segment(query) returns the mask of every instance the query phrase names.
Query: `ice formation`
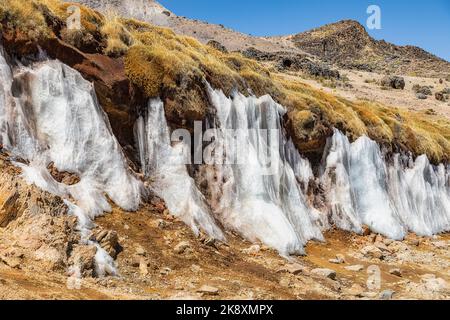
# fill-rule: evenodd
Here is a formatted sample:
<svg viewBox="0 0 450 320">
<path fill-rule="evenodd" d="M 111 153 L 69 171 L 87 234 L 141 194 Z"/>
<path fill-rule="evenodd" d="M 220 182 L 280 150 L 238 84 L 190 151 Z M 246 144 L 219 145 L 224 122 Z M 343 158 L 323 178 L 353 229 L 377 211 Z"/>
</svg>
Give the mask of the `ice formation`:
<svg viewBox="0 0 450 320">
<path fill-rule="evenodd" d="M 402 239 L 408 231 L 427 236 L 450 230 L 450 190 L 449 171 L 442 164 L 437 167 L 430 164 L 426 156 L 419 156 L 414 163 L 408 157 L 403 161 L 401 155 L 395 154 L 392 161 L 386 161 L 381 149 L 375 142 L 364 136 L 352 143 L 340 132 L 335 129 L 334 136 L 328 141 L 328 151 L 323 164 L 322 174 L 320 179 L 328 193 L 329 206 L 332 220 L 337 227 L 346 230 L 360 232 L 363 224 L 367 225 L 374 231 L 393 239 Z"/>
<path fill-rule="evenodd" d="M 361 232 L 364 224 L 374 231 L 394 239 L 401 239 L 410 231 L 427 236 L 450 230 L 450 166 L 432 166 L 425 155 L 413 160 L 410 156 L 397 154 L 387 157 L 376 142 L 364 136 L 352 143 L 337 129 L 328 142 L 318 175 L 314 175 L 310 163 L 302 157 L 282 128 L 282 120 L 285 110 L 269 96 L 247 97 L 237 93 L 230 97 L 207 86 L 210 101 L 215 110 L 205 124 L 204 143 L 210 143 L 203 151 L 203 163 L 188 170 L 191 148 L 182 142 L 172 143 L 170 130 L 165 118 L 163 102 L 158 99 L 150 100 L 145 114 L 137 120 L 135 129 L 143 172 L 157 195 L 164 199 L 171 213 L 180 218 L 198 234 L 201 230 L 218 239 L 224 240 L 224 230 L 232 230 L 252 241 L 260 241 L 285 255 L 303 252 L 304 245 L 311 239 L 322 239 L 322 229 L 332 225 L 348 231 Z M 92 85 L 83 79 L 79 73 L 57 61 L 44 61 L 27 67 L 19 66 L 13 72 L 0 50 L 0 142 L 13 156 L 27 181 L 64 198 L 70 212 L 78 217 L 81 232 L 86 243 L 93 218 L 111 209 L 106 196 L 125 210 L 136 211 L 141 201 L 144 185 L 128 169 L 127 162 L 102 110 L 97 102 Z M 61 172 L 76 173 L 81 181 L 70 186 L 55 180 L 47 169 L 50 163 Z M 313 180 L 324 191 L 325 203 L 319 208 L 312 207 L 307 188 Z M 113 262 L 100 247 L 97 259 L 98 272 L 112 272 Z"/>
<path fill-rule="evenodd" d="M 165 118 L 163 102 L 159 99 L 154 99 L 149 101 L 148 108 L 143 116 L 138 119 L 135 128 L 140 154 L 141 163 L 143 172 L 147 177 L 153 179 L 153 188 L 157 195 L 165 201 L 170 212 L 181 219 L 193 229 L 197 235 L 199 232 L 199 227 L 205 231 L 210 235 L 218 239 L 224 239 L 222 231 L 218 228 L 213 218 L 202 194 L 197 187 L 194 180 L 190 177 L 187 170 L 185 157 L 187 145 L 182 143 L 172 146 L 171 142 L 169 128 Z"/>
<path fill-rule="evenodd" d="M 291 143 L 286 138 L 281 123 L 281 118 L 285 112 L 284 108 L 273 101 L 270 96 L 256 97 L 247 97 L 236 93 L 233 98 L 228 98 L 221 91 L 208 88 L 211 101 L 216 110 L 217 118 L 213 126 L 216 146 L 219 151 L 216 156 L 223 157 L 211 165 L 206 165 L 203 169 L 207 185 L 211 207 L 224 226 L 236 231 L 249 240 L 260 241 L 284 254 L 303 253 L 303 247 L 309 239 L 323 239 L 319 228 L 297 181 L 297 177 L 303 181 L 310 178 L 311 170 L 306 161 L 302 159 Z M 289 159 L 295 163 L 292 167 Z"/>
<path fill-rule="evenodd" d="M 106 195 L 116 204 L 126 210 L 135 211 L 141 202 L 142 182 L 133 176 L 129 170 L 120 146 L 111 131 L 108 120 L 97 102 L 92 84 L 82 78 L 78 72 L 57 61 L 46 61 L 27 67 L 18 67 L 13 73 L 2 55 L 0 55 L 0 76 L 2 80 L 0 90 L 0 141 L 4 148 L 10 151 L 23 171 L 22 175 L 27 181 L 49 192 L 63 197 L 68 205 L 69 211 L 77 216 L 82 234 L 86 239 L 92 219 L 111 209 Z M 56 181 L 50 174 L 47 168 L 51 164 L 61 172 L 69 172 L 79 175 L 80 182 L 70 186 Z M 99 249 L 99 258 L 105 260 Z"/>
</svg>

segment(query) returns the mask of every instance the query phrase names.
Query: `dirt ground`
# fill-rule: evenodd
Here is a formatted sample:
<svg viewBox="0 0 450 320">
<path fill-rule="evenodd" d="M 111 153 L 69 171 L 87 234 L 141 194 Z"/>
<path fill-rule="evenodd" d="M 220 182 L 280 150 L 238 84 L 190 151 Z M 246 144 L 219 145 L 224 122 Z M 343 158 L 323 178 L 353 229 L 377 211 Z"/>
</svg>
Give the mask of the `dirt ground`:
<svg viewBox="0 0 450 320">
<path fill-rule="evenodd" d="M 119 275 L 115 277 L 75 279 L 62 272 L 50 272 L 40 267 L 39 263 L 18 265 L 13 268 L 0 262 L 0 299 L 379 299 L 382 294 L 393 294 L 392 299 L 450 299 L 449 283 L 450 279 L 450 235 L 441 235 L 428 240 L 411 235 L 403 242 L 392 242 L 375 235 L 361 236 L 339 231 L 327 232 L 325 243 L 312 242 L 306 247 L 307 256 L 285 258 L 261 245 L 253 245 L 232 234 L 228 234 L 228 244 L 213 242 L 204 237 L 195 237 L 183 223 L 166 214 L 152 208 L 144 208 L 136 213 L 126 213 L 118 209 L 97 220 L 98 228 L 117 231 L 123 249 L 117 259 Z M 380 257 L 377 252 L 373 256 L 362 253 L 367 245 L 382 248 Z M 368 282 L 373 276 L 372 270 L 379 273 L 379 285 L 374 287 Z M 318 268 L 335 271 L 335 276 L 314 270 Z M 176 249 L 181 242 L 187 245 L 182 253 Z M 343 258 L 343 262 L 329 262 L 337 256 Z M 357 266 L 357 271 L 347 270 L 348 266 Z"/>
</svg>

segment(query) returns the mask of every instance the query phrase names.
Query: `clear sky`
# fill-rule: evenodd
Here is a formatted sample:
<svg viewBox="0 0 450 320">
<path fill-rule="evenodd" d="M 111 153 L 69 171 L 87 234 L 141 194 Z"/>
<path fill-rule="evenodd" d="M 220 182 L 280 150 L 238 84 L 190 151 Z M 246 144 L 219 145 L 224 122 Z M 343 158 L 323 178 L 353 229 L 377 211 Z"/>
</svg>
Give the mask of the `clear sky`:
<svg viewBox="0 0 450 320">
<path fill-rule="evenodd" d="M 372 4 L 377 5 L 381 8 L 381 30 L 367 30 L 375 39 L 382 39 L 400 45 L 416 45 L 450 62 L 450 0 L 375 0 L 371 1 L 361 0 L 316 0 L 182 0 L 160 0 L 159 2 L 174 13 L 178 15 L 224 25 L 235 30 L 254 35 L 263 36 L 293 34 L 308 30 L 322 25 L 344 19 L 352 19 L 360 22 L 365 26 L 368 15 L 366 11 L 368 6 Z"/>
</svg>

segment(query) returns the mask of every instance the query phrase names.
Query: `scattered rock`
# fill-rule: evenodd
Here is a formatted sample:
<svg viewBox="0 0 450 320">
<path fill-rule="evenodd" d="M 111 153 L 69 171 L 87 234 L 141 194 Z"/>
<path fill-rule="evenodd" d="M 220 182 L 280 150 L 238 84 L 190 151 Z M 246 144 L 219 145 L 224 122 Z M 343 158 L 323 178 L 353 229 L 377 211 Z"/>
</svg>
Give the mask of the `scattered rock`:
<svg viewBox="0 0 450 320">
<path fill-rule="evenodd" d="M 158 219 L 156 222 L 156 226 L 160 229 L 165 229 L 171 225 L 171 223 L 162 219 Z"/>
<path fill-rule="evenodd" d="M 2 262 L 11 268 L 16 269 L 21 269 L 21 258 L 14 256 L 0 256 L 0 262 Z"/>
<path fill-rule="evenodd" d="M 303 266 L 299 264 L 295 263 L 291 264 L 289 264 L 284 266 L 277 271 L 280 272 L 285 272 L 290 273 L 296 275 L 303 273 L 307 273 L 307 269 Z"/>
<path fill-rule="evenodd" d="M 437 248 L 440 249 L 447 249 L 448 245 L 445 241 L 435 241 L 431 243 L 433 244 L 432 245 Z"/>
<path fill-rule="evenodd" d="M 413 86 L 412 90 L 417 94 L 421 94 L 427 96 L 431 96 L 432 94 L 431 88 L 428 86 L 421 86 L 417 84 Z"/>
<path fill-rule="evenodd" d="M 427 290 L 434 293 L 436 292 L 440 292 L 444 291 L 448 289 L 448 285 L 446 281 L 444 279 L 440 278 L 436 278 L 436 276 L 432 274 L 426 274 L 421 277 L 425 288 Z"/>
<path fill-rule="evenodd" d="M 207 237 L 202 241 L 204 245 L 217 249 L 216 243 L 216 239 L 212 237 Z"/>
<path fill-rule="evenodd" d="M 138 246 L 137 248 L 136 246 L 136 254 L 139 256 L 146 256 L 147 254 L 147 253 L 143 247 L 142 246 Z"/>
<path fill-rule="evenodd" d="M 181 242 L 175 246 L 174 251 L 177 254 L 182 254 L 186 252 L 187 250 L 191 248 L 191 247 L 189 243 L 185 241 Z"/>
<path fill-rule="evenodd" d="M 435 95 L 435 99 L 439 101 L 444 102 L 446 101 L 446 99 L 445 95 L 441 92 L 436 92 Z"/>
<path fill-rule="evenodd" d="M 403 77 L 395 76 L 385 76 L 381 81 L 381 86 L 395 89 L 399 89 L 403 90 L 405 87 L 405 81 Z"/>
<path fill-rule="evenodd" d="M 139 267 L 139 271 L 142 277 L 143 276 L 147 276 L 149 272 L 148 269 L 148 262 L 143 258 L 140 259 Z"/>
<path fill-rule="evenodd" d="M 206 295 L 218 295 L 219 293 L 219 289 L 215 287 L 207 285 L 203 285 L 202 287 L 197 290 L 197 292 Z"/>
<path fill-rule="evenodd" d="M 345 262 L 345 257 L 341 254 L 337 254 L 335 259 L 330 259 L 329 262 L 335 264 L 344 264 Z"/>
<path fill-rule="evenodd" d="M 371 233 L 371 231 L 369 227 L 365 225 L 362 228 L 362 235 L 365 236 L 369 236 Z"/>
<path fill-rule="evenodd" d="M 363 287 L 358 284 L 353 284 L 349 289 L 345 290 L 345 293 L 348 295 L 359 297 L 363 297 L 362 296 L 365 290 Z"/>
<path fill-rule="evenodd" d="M 422 93 L 417 93 L 416 96 L 416 98 L 421 100 L 425 100 L 427 99 L 427 95 L 426 95 Z"/>
<path fill-rule="evenodd" d="M 255 255 L 259 253 L 261 249 L 262 248 L 258 245 L 253 245 L 248 248 L 242 250 L 243 253 L 251 255 Z"/>
<path fill-rule="evenodd" d="M 316 275 L 334 280 L 336 280 L 336 277 L 337 275 L 335 271 L 330 269 L 322 268 L 318 268 L 311 270 L 311 272 Z"/>
<path fill-rule="evenodd" d="M 362 265 L 354 265 L 345 267 L 344 268 L 349 271 L 360 272 L 364 270 L 364 266 Z"/>
<path fill-rule="evenodd" d="M 172 271 L 171 268 L 167 267 L 165 267 L 161 269 L 160 272 L 161 275 L 167 275 Z"/>
<path fill-rule="evenodd" d="M 389 273 L 398 277 L 402 277 L 402 273 L 400 269 L 396 268 L 394 269 L 389 270 Z"/>
<path fill-rule="evenodd" d="M 365 256 L 363 257 L 370 258 L 379 259 L 383 259 L 384 256 L 382 251 L 377 247 L 373 245 L 371 245 L 364 247 L 360 252 Z"/>
<path fill-rule="evenodd" d="M 383 291 L 380 295 L 380 300 L 391 300 L 393 297 L 395 293 L 394 291 L 390 290 L 387 290 Z"/>
</svg>

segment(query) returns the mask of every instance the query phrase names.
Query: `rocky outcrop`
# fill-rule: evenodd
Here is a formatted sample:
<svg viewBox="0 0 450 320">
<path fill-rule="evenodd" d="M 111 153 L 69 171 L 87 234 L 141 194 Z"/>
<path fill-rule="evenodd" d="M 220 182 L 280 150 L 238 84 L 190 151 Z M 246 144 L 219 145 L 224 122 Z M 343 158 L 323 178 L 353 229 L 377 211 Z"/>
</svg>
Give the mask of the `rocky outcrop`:
<svg viewBox="0 0 450 320">
<path fill-rule="evenodd" d="M 379 41 L 372 38 L 361 24 L 356 21 L 350 20 L 345 20 L 330 24 L 305 32 L 296 35 L 292 37 L 292 41 L 301 49 L 321 59 L 338 65 L 345 68 L 362 70 L 366 71 L 387 72 L 402 74 L 407 74 L 413 72 L 423 76 L 444 77 L 450 73 L 450 63 L 431 54 L 417 47 L 411 46 L 397 46 L 382 40 Z"/>
</svg>

